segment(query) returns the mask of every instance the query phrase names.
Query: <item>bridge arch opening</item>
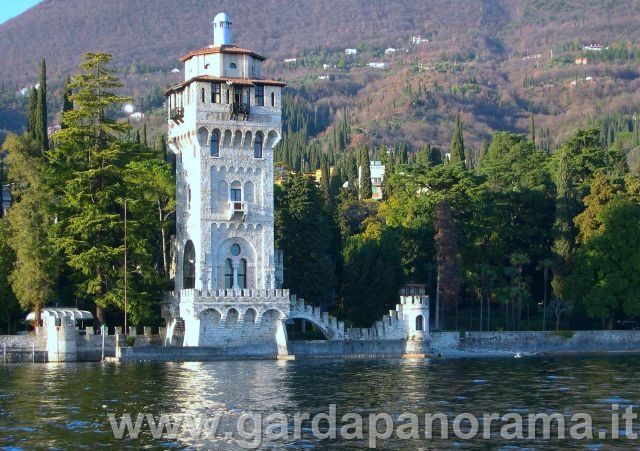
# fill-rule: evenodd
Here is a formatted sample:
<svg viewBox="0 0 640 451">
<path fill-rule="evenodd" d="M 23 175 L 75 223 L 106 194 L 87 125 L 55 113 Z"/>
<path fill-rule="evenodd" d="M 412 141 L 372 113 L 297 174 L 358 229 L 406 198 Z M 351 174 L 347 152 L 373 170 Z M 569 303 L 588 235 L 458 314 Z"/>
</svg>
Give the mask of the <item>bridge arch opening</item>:
<svg viewBox="0 0 640 451">
<path fill-rule="evenodd" d="M 320 340 L 328 340 L 329 338 L 324 330 L 319 326 L 310 320 L 303 318 L 290 318 L 286 321 L 287 331 L 287 337 L 289 341 L 297 341 Z"/>
</svg>

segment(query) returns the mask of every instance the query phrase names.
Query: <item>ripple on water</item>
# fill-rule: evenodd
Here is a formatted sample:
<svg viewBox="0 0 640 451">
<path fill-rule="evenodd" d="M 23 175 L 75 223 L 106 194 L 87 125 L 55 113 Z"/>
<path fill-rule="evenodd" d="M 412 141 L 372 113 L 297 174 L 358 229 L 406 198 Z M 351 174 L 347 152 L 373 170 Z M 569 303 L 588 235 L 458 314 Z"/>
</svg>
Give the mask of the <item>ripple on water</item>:
<svg viewBox="0 0 640 451">
<path fill-rule="evenodd" d="M 609 398 L 603 399 L 598 399 L 597 402 L 601 404 L 613 404 L 628 405 L 632 404 L 632 401 L 628 399 L 623 398 L 614 396 Z"/>
</svg>

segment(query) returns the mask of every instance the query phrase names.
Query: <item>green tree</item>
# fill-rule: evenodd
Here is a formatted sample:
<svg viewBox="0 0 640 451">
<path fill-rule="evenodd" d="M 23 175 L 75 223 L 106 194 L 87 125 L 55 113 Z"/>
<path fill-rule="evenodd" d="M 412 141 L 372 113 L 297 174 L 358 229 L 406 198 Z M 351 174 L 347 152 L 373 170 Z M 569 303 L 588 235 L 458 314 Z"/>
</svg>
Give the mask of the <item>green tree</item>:
<svg viewBox="0 0 640 451">
<path fill-rule="evenodd" d="M 36 132 L 37 134 L 37 124 L 38 92 L 36 88 L 32 87 L 29 93 L 28 111 L 27 126 L 27 131 L 33 139 L 37 139 Z"/>
<path fill-rule="evenodd" d="M 375 233 L 371 230 L 367 233 L 358 234 L 346 239 L 343 251 L 343 268 L 340 289 L 339 314 L 359 326 L 369 327 L 397 304 L 398 291 L 402 283 L 402 274 L 400 254 L 397 244 L 398 237 L 393 229 L 384 229 L 374 226 Z"/>
<path fill-rule="evenodd" d="M 276 247 L 284 251 L 284 285 L 302 298 L 313 304 L 326 308 L 333 304 L 336 284 L 334 277 L 336 264 L 332 256 L 332 237 L 328 215 L 325 212 L 320 192 L 312 179 L 297 174 L 282 188 L 277 190 L 275 199 L 276 207 Z"/>
<path fill-rule="evenodd" d="M 640 206 L 622 195 L 617 195 L 601 210 L 599 217 L 601 224 L 594 233 L 585 237 L 587 241 L 577 252 L 572 262 L 572 273 L 567 281 L 568 291 L 576 302 L 584 306 L 589 316 L 602 319 L 603 323 L 608 319 L 608 328 L 612 328 L 616 317 L 622 314 L 633 317 L 640 317 L 640 303 L 637 294 L 640 289 L 640 260 L 636 252 L 640 245 Z"/>
<path fill-rule="evenodd" d="M 63 91 L 62 108 L 62 117 L 60 123 L 62 129 L 67 128 L 67 125 L 64 119 L 64 113 L 73 110 L 73 102 L 71 101 L 71 97 L 73 93 L 71 86 L 71 80 L 70 76 L 66 76 L 65 83 Z"/>
<path fill-rule="evenodd" d="M 459 113 L 456 113 L 456 119 L 455 128 L 453 134 L 450 147 L 450 161 L 453 163 L 465 162 L 465 149 L 463 135 L 462 125 Z"/>
<path fill-rule="evenodd" d="M 81 64 L 82 72 L 74 76 L 70 87 L 75 90 L 71 98 L 75 108 L 64 113 L 64 120 L 68 127 L 56 133 L 57 145 L 51 159 L 57 194 L 60 199 L 60 215 L 56 240 L 56 244 L 65 256 L 66 263 L 74 273 L 76 295 L 96 305 L 98 321 L 102 322 L 105 318 L 103 309 L 109 306 L 122 306 L 123 300 L 122 268 L 123 254 L 123 167 L 135 156 L 134 149 L 119 142 L 119 134 L 127 129 L 127 124 L 119 123 L 105 115 L 108 109 L 127 100 L 110 91 L 123 86 L 107 66 L 112 56 L 102 53 L 86 53 Z"/>
<path fill-rule="evenodd" d="M 365 199 L 371 199 L 372 195 L 372 188 L 371 175 L 370 164 L 369 151 L 366 145 L 360 146 L 359 155 L 359 165 L 360 169 L 359 188 L 359 198 L 364 200 Z"/>
<path fill-rule="evenodd" d="M 19 311 L 18 303 L 12 290 L 10 284 L 9 275 L 14 271 L 15 258 L 15 254 L 9 243 L 11 239 L 11 230 L 8 218 L 1 217 L 0 220 L 0 316 L 4 321 L 4 329 L 0 329 L 7 335 L 15 333 L 16 329 L 15 325 L 12 320 Z"/>
<path fill-rule="evenodd" d="M 46 68 L 45 60 L 43 59 L 41 63 L 39 84 L 38 89 L 36 114 L 35 133 L 36 138 L 38 141 L 42 152 L 49 150 L 49 145 L 47 125 L 47 119 L 48 115 L 47 110 L 47 91 Z"/>
<path fill-rule="evenodd" d="M 8 152 L 7 160 L 9 171 L 9 178 L 13 183 L 12 195 L 14 203 L 8 212 L 7 217 L 11 231 L 9 243 L 13 250 L 16 258 L 14 267 L 9 277 L 12 289 L 23 309 L 35 309 L 38 322 L 41 307 L 53 299 L 58 270 L 58 259 L 51 238 L 51 230 L 55 219 L 54 208 L 54 198 L 45 178 L 46 166 L 41 154 L 40 143 L 33 140 L 26 134 L 22 137 L 9 135 L 4 147 Z"/>
<path fill-rule="evenodd" d="M 330 173 L 328 159 L 326 155 L 327 154 L 323 154 L 321 158 L 321 162 L 320 167 L 321 172 L 320 189 L 327 203 L 330 199 Z"/>
<path fill-rule="evenodd" d="M 447 201 L 441 201 L 436 206 L 435 215 L 436 215 L 434 227 L 435 231 L 435 243 L 436 253 L 435 258 L 438 268 L 438 274 L 436 300 L 436 312 L 435 325 L 436 329 L 440 329 L 440 316 L 443 317 L 444 309 L 441 305 L 441 297 L 444 302 L 444 306 L 449 308 L 453 307 L 455 311 L 455 328 L 458 328 L 458 298 L 462 282 L 461 277 L 458 250 L 458 237 L 453 220 L 451 207 Z"/>
<path fill-rule="evenodd" d="M 605 175 L 601 173 L 597 173 L 592 181 L 590 194 L 585 197 L 583 201 L 586 208 L 579 214 L 575 217 L 574 221 L 579 230 L 577 238 L 578 243 L 585 243 L 593 236 L 599 234 L 604 226 L 602 216 L 603 211 L 616 194 L 617 190 L 607 179 Z"/>
</svg>

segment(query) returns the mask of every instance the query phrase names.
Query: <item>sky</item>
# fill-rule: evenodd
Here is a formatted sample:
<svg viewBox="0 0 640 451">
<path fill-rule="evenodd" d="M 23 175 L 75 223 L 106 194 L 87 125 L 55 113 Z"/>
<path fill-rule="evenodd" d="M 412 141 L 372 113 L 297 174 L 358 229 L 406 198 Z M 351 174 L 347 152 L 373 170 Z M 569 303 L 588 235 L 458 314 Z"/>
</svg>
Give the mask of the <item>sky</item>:
<svg viewBox="0 0 640 451">
<path fill-rule="evenodd" d="M 41 1 L 42 0 L 0 0 L 0 24 L 5 22 L 10 19 L 20 14 Z"/>
</svg>

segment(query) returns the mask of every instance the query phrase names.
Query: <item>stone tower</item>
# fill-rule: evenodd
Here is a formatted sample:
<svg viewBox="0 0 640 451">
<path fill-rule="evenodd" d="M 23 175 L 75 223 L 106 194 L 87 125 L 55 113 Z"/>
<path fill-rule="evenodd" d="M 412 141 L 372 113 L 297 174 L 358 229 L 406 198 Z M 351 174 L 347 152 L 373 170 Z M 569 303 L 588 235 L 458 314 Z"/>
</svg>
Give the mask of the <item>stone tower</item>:
<svg viewBox="0 0 640 451">
<path fill-rule="evenodd" d="M 261 65 L 265 58 L 250 50 L 232 45 L 232 21 L 226 13 L 220 13 L 213 19 L 213 44 L 188 53 L 181 58 L 184 68 L 184 80 L 166 91 L 168 110 L 168 145 L 176 156 L 176 181 L 177 189 L 175 290 L 164 304 L 163 312 L 169 328 L 184 327 L 184 346 L 243 346 L 252 341 L 264 341 L 267 328 L 274 333 L 288 313 L 289 305 L 288 292 L 279 289 L 275 276 L 273 181 L 273 149 L 281 138 L 281 91 L 285 83 L 261 77 Z M 265 320 L 279 325 L 271 329 L 265 326 Z"/>
</svg>

